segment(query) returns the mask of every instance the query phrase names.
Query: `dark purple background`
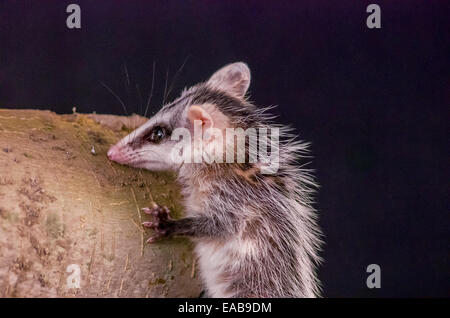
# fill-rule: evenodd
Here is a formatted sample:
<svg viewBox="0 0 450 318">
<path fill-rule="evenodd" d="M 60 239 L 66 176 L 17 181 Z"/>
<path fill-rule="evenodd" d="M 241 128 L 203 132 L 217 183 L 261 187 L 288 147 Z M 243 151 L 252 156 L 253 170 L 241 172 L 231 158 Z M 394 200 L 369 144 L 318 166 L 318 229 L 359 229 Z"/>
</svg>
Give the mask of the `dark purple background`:
<svg viewBox="0 0 450 318">
<path fill-rule="evenodd" d="M 449 72 L 449 1 L 213 1 L 42 1 L 0 1 L 0 107 L 50 109 L 60 113 L 69 113 L 74 105 L 79 112 L 90 112 L 123 114 L 122 107 L 100 83 L 108 84 L 127 104 L 128 112 L 143 112 L 142 105 L 151 88 L 152 66 L 156 62 L 155 89 L 150 111 L 156 111 L 161 105 L 167 69 L 170 81 L 184 60 L 189 57 L 185 67 L 176 80 L 171 98 L 183 87 L 206 79 L 214 70 L 227 63 L 241 60 L 247 62 L 252 70 L 252 99 L 259 105 L 279 105 L 276 111 L 283 123 L 293 123 L 301 137 L 313 143 L 314 166 L 321 187 L 317 200 L 327 244 L 323 254 L 325 262 L 320 271 L 325 296 L 373 296 L 377 297 L 450 296 L 450 262 L 448 144 Z M 82 30 L 68 30 L 65 25 L 65 8 L 70 3 L 79 3 L 82 11 Z M 365 26 L 367 4 L 376 2 L 382 8 L 382 30 L 370 30 Z M 382 271 L 382 289 L 370 290 L 366 287 L 366 266 L 372 263 L 380 264 Z M 126 85 L 125 64 L 132 84 Z"/>
</svg>

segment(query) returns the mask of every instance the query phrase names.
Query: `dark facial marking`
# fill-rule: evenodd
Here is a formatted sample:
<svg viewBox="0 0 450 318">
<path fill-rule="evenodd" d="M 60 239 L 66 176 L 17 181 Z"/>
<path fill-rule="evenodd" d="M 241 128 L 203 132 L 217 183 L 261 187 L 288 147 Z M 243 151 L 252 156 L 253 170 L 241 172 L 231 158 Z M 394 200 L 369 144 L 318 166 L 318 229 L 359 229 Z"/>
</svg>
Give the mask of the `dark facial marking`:
<svg viewBox="0 0 450 318">
<path fill-rule="evenodd" d="M 171 135 L 171 130 L 163 125 L 155 125 L 139 136 L 138 136 L 128 144 L 134 150 L 139 148 L 142 146 L 147 143 L 158 144 L 165 140 L 165 139 Z"/>
<path fill-rule="evenodd" d="M 168 135 L 169 137 L 170 133 L 168 129 L 163 126 L 154 126 L 148 133 L 143 136 L 143 141 L 151 143 L 158 144 L 165 139 Z"/>
</svg>

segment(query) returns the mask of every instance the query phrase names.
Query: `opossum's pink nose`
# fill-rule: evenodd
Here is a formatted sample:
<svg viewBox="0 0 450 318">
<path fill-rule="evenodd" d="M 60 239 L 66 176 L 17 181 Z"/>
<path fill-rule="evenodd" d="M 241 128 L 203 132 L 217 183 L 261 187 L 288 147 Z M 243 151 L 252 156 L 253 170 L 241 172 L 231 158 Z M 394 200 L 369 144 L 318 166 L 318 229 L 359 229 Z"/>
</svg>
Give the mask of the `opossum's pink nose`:
<svg viewBox="0 0 450 318">
<path fill-rule="evenodd" d="M 118 147 L 116 146 L 112 146 L 109 150 L 107 154 L 108 158 L 113 161 L 119 162 L 123 161 L 124 157 L 122 153 Z"/>
</svg>

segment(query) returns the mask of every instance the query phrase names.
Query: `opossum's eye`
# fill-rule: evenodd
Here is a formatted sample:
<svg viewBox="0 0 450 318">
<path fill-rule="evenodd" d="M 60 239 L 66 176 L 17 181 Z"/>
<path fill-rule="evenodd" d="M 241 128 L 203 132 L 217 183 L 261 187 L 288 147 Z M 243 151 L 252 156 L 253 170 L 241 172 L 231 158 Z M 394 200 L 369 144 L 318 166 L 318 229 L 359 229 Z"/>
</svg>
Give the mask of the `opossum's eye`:
<svg viewBox="0 0 450 318">
<path fill-rule="evenodd" d="M 145 140 L 149 142 L 156 143 L 158 143 L 162 141 L 168 134 L 168 130 L 166 128 L 158 126 L 156 126 L 156 127 L 152 129 L 150 133 L 146 136 Z"/>
</svg>

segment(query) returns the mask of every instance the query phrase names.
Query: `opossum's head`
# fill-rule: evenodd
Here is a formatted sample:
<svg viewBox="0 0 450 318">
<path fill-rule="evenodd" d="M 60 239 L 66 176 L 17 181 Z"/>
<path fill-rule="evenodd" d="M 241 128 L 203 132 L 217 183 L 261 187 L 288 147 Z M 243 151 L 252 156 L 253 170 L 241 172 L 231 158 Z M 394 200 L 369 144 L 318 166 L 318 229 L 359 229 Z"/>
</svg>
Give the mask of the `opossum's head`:
<svg viewBox="0 0 450 318">
<path fill-rule="evenodd" d="M 252 116 L 255 112 L 254 106 L 247 102 L 245 98 L 250 82 L 250 71 L 246 64 L 239 62 L 225 66 L 213 74 L 207 82 L 201 83 L 183 91 L 180 97 L 166 105 L 143 125 L 121 140 L 108 151 L 108 158 L 119 163 L 149 170 L 168 170 L 175 169 L 181 164 L 171 155 L 179 139 L 173 140 L 172 133 L 178 128 L 184 128 L 191 132 L 192 139 L 194 139 L 194 125 L 198 125 L 203 133 L 209 128 L 223 129 L 237 126 L 245 128 L 246 124 L 251 124 Z M 208 142 L 214 142 L 214 137 L 210 138 Z"/>
</svg>

